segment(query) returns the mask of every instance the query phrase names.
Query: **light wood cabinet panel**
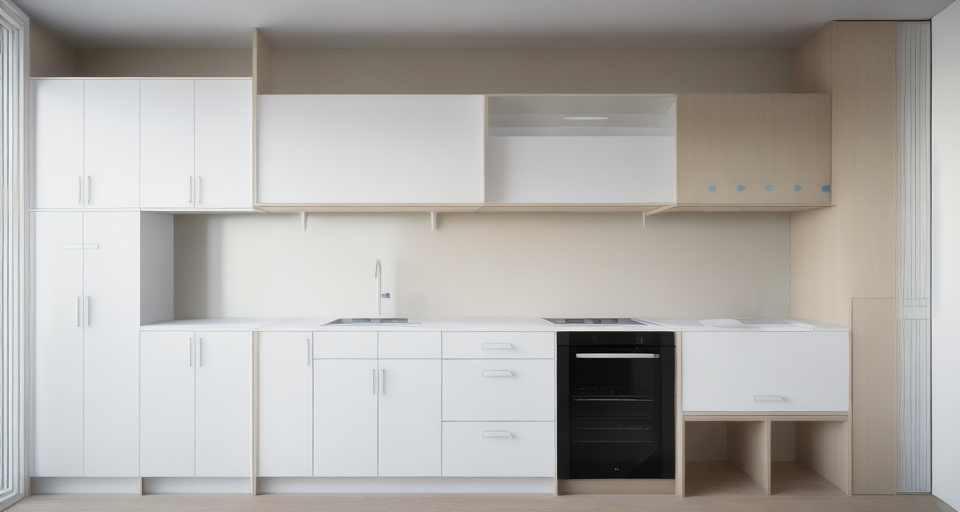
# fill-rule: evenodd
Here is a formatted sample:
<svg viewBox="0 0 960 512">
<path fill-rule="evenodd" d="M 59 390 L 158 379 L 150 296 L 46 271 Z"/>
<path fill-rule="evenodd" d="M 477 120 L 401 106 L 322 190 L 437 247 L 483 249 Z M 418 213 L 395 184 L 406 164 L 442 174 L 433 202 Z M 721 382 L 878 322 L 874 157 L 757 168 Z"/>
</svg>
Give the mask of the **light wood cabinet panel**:
<svg viewBox="0 0 960 512">
<path fill-rule="evenodd" d="M 796 205 L 829 205 L 831 200 L 831 107 L 829 95 L 815 94 L 684 94 L 678 96 L 677 120 L 677 202 L 681 205 L 731 206 Z"/>
</svg>

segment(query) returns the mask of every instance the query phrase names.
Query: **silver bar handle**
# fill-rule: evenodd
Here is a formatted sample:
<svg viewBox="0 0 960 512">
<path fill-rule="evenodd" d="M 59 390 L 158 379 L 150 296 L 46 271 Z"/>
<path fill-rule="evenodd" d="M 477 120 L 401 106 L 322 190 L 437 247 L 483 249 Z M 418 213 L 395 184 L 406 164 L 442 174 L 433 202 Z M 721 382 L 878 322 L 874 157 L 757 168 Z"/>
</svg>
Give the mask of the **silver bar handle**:
<svg viewBox="0 0 960 512">
<path fill-rule="evenodd" d="M 196 340 L 196 354 L 197 368 L 202 367 L 202 338 L 197 337 Z"/>
<path fill-rule="evenodd" d="M 84 313 L 85 316 L 84 321 L 85 325 L 90 326 L 90 319 L 91 315 L 90 310 L 90 296 L 85 296 Z"/>
<path fill-rule="evenodd" d="M 377 385 L 378 387 L 377 378 L 377 371 L 376 369 L 372 369 L 372 382 L 373 386 L 372 391 L 373 391 L 372 395 L 377 395 Z"/>
<path fill-rule="evenodd" d="M 194 191 L 193 176 L 189 176 L 188 178 L 189 182 L 189 187 L 188 204 L 193 204 L 194 196 Z"/>
<path fill-rule="evenodd" d="M 512 344 L 508 343 L 482 343 L 482 350 L 511 350 L 514 348 Z"/>
<path fill-rule="evenodd" d="M 89 206 L 91 199 L 90 195 L 91 189 L 91 178 L 90 176 L 86 176 L 86 185 L 85 190 L 86 198 L 86 202 Z"/>
<path fill-rule="evenodd" d="M 78 204 L 82 205 L 83 201 L 83 177 L 81 176 L 79 177 L 78 178 Z"/>
<path fill-rule="evenodd" d="M 380 376 L 379 383 L 380 393 L 381 395 L 385 395 L 385 370 L 381 369 L 380 370 Z"/>
<path fill-rule="evenodd" d="M 512 433 L 509 431 L 483 431 L 483 438 L 512 438 Z"/>
<path fill-rule="evenodd" d="M 200 205 L 202 200 L 201 189 L 201 177 L 197 175 L 196 180 L 196 186 L 195 201 L 197 205 Z"/>
<path fill-rule="evenodd" d="M 754 395 L 754 402 L 783 402 L 785 397 L 778 395 Z"/>
<path fill-rule="evenodd" d="M 75 327 L 81 327 L 81 296 L 77 296 L 75 304 Z"/>
<path fill-rule="evenodd" d="M 508 370 L 482 370 L 482 377 L 512 377 L 513 375 L 512 371 Z"/>
<path fill-rule="evenodd" d="M 312 346 L 311 339 L 307 337 L 306 341 L 307 345 L 307 366 L 311 366 L 312 364 L 313 357 L 312 352 Z"/>
<path fill-rule="evenodd" d="M 194 339 L 189 337 L 188 342 L 189 340 L 188 347 L 188 367 L 193 367 L 193 345 Z"/>
<path fill-rule="evenodd" d="M 653 354 L 645 353 L 641 354 L 637 353 L 578 353 L 575 358 L 582 359 L 650 359 L 659 358 L 660 354 Z"/>
</svg>

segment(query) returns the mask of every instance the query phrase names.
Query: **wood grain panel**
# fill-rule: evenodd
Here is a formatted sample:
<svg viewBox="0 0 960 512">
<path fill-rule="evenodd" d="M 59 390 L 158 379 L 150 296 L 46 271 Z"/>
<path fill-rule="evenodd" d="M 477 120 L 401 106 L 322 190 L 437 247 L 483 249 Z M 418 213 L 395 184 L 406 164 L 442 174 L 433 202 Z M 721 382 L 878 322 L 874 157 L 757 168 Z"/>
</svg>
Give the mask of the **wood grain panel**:
<svg viewBox="0 0 960 512">
<path fill-rule="evenodd" d="M 897 490 L 897 420 L 898 416 L 897 381 L 897 311 L 895 299 L 852 299 L 852 388 L 853 398 L 851 410 L 852 428 L 852 494 L 895 494 Z"/>
<path fill-rule="evenodd" d="M 770 421 L 730 421 L 727 425 L 728 459 L 736 466 L 753 479 L 769 494 L 771 489 L 770 474 Z"/>
<path fill-rule="evenodd" d="M 254 94 L 272 94 L 272 49 L 265 39 L 262 33 L 258 28 L 254 28 L 253 55 L 253 72 Z"/>
<path fill-rule="evenodd" d="M 834 422 L 815 422 L 797 421 L 796 426 L 796 439 L 795 446 L 796 460 L 825 478 L 842 490 L 845 494 L 850 494 L 850 421 Z"/>
<path fill-rule="evenodd" d="M 831 93 L 833 89 L 833 73 L 835 24 L 831 23 L 793 50 L 791 58 L 791 93 Z"/>
<path fill-rule="evenodd" d="M 841 233 L 839 227 L 841 211 L 836 207 L 791 214 L 791 313 L 792 317 L 815 319 L 849 326 L 849 288 L 845 281 Z"/>
</svg>

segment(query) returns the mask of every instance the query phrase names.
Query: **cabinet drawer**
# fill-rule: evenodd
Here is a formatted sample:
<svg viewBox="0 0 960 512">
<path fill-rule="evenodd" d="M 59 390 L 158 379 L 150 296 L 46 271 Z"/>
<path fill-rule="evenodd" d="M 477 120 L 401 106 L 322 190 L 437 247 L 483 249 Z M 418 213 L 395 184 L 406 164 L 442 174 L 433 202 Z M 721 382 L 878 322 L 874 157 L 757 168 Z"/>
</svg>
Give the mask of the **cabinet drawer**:
<svg viewBox="0 0 960 512">
<path fill-rule="evenodd" d="M 763 332 L 747 333 L 715 332 L 711 333 L 683 333 L 682 342 L 682 409 L 686 411 L 849 411 L 849 345 L 847 332 Z"/>
<path fill-rule="evenodd" d="M 441 336 L 439 332 L 380 332 L 378 335 L 379 357 L 395 359 L 439 359 L 441 355 Z"/>
<path fill-rule="evenodd" d="M 554 358 L 556 339 L 555 333 L 551 332 L 443 332 L 442 336 L 443 342 L 443 357 L 447 359 L 473 359 L 477 358 L 490 359 Z"/>
<path fill-rule="evenodd" d="M 444 421 L 553 421 L 555 417 L 555 377 L 553 360 L 444 360 L 443 365 L 442 409 Z"/>
<path fill-rule="evenodd" d="M 377 344 L 378 337 L 376 332 L 313 332 L 314 358 L 319 359 L 376 359 L 378 355 Z"/>
<path fill-rule="evenodd" d="M 447 477 L 551 477 L 555 475 L 556 459 L 555 422 L 444 422 L 442 428 L 442 476 Z"/>
</svg>

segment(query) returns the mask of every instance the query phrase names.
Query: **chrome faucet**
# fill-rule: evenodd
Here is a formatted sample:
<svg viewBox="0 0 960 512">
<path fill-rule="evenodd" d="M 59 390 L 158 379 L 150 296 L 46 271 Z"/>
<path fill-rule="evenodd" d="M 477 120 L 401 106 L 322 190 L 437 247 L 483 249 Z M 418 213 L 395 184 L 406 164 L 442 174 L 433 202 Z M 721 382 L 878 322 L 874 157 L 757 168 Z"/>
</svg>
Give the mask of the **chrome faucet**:
<svg viewBox="0 0 960 512">
<path fill-rule="evenodd" d="M 390 299 L 390 293 L 382 293 L 382 272 L 381 263 L 379 259 L 375 259 L 375 274 L 374 276 L 377 281 L 377 312 L 378 316 L 382 314 L 382 308 L 381 299 L 384 298 Z"/>
</svg>

